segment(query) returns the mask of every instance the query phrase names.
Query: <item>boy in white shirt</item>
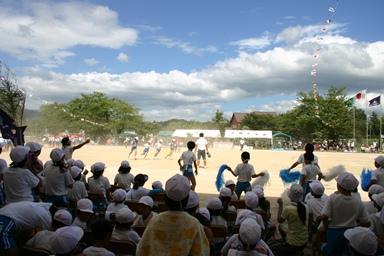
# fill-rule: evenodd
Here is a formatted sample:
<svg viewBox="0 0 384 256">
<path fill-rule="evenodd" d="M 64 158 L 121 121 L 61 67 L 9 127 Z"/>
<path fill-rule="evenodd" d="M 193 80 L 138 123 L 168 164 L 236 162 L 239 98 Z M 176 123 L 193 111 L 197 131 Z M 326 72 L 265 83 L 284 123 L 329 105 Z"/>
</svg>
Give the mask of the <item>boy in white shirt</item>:
<svg viewBox="0 0 384 256">
<path fill-rule="evenodd" d="M 192 140 L 187 143 L 188 150 L 183 152 L 178 161 L 179 166 L 181 171 L 183 172 L 183 176 L 187 177 L 190 180 L 191 184 L 191 189 L 195 191 L 196 184 L 196 180 L 193 172 L 192 165 L 193 163 L 195 170 L 195 174 L 198 175 L 197 165 L 196 161 L 197 159 L 195 154 L 192 150 L 195 148 L 195 144 Z M 182 160 L 183 161 L 183 165 L 181 165 Z"/>
</svg>

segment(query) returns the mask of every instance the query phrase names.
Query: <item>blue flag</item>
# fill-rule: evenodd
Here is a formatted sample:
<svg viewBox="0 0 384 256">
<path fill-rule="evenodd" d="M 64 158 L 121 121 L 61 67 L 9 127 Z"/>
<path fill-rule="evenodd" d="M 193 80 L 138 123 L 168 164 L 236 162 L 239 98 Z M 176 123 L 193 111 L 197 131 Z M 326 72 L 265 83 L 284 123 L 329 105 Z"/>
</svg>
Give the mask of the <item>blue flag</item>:
<svg viewBox="0 0 384 256">
<path fill-rule="evenodd" d="M 369 107 L 376 106 L 380 105 L 380 100 L 381 96 L 378 96 L 374 98 L 369 101 Z"/>
<path fill-rule="evenodd" d="M 23 126 L 19 127 L 14 125 L 14 119 L 8 116 L 9 115 L 0 108 L 0 126 L 2 137 L 5 139 L 10 139 L 13 143 L 14 146 L 20 145 L 24 145 L 24 132 L 27 126 Z M 12 131 L 13 128 L 16 131 L 15 134 Z"/>
</svg>

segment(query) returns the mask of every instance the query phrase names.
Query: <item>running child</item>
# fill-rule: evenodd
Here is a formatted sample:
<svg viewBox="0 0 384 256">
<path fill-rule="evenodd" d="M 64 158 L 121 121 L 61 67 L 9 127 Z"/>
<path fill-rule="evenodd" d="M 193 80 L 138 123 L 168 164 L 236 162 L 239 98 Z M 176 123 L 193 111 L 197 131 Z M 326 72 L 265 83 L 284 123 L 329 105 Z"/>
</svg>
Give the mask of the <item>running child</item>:
<svg viewBox="0 0 384 256">
<path fill-rule="evenodd" d="M 132 143 L 131 151 L 128 156 L 128 159 L 130 155 L 134 152 L 135 152 L 134 154 L 135 160 L 136 158 L 137 153 L 138 141 L 138 137 L 135 137 L 133 141 L 132 139 L 131 145 Z"/>
<path fill-rule="evenodd" d="M 169 143 L 170 149 L 170 153 L 164 158 L 168 158 L 168 156 L 171 160 L 171 157 L 175 151 L 177 146 L 175 138 L 174 140 L 173 138 L 170 144 Z"/>
<path fill-rule="evenodd" d="M 155 144 L 156 148 L 156 152 L 154 156 L 154 160 L 160 152 L 162 147 L 162 144 L 163 140 L 161 139 Z"/>
<path fill-rule="evenodd" d="M 148 153 L 151 146 L 151 141 L 149 141 L 145 144 L 144 145 L 144 149 L 142 154 L 140 155 L 144 155 L 143 159 L 145 159 Z"/>
</svg>

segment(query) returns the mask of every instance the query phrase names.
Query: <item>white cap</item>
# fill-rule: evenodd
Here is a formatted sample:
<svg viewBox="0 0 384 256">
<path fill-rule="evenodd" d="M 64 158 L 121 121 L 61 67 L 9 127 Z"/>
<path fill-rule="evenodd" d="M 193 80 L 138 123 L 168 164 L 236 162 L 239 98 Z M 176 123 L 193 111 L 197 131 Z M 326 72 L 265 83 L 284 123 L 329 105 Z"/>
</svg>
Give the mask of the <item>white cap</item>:
<svg viewBox="0 0 384 256">
<path fill-rule="evenodd" d="M 344 172 L 339 175 L 336 180 L 337 184 L 339 184 L 342 188 L 346 190 L 351 191 L 355 190 L 359 184 L 358 180 L 357 180 L 353 174 L 346 172 Z"/>
<path fill-rule="evenodd" d="M 84 198 L 77 201 L 77 210 L 84 212 L 93 213 L 93 205 L 92 201 L 86 198 Z"/>
<path fill-rule="evenodd" d="M 377 249 L 378 244 L 376 235 L 368 228 L 360 227 L 354 227 L 356 228 L 346 230 L 344 233 L 345 238 L 349 240 L 350 246 L 360 253 L 364 254 L 365 255 L 374 255 Z"/>
<path fill-rule="evenodd" d="M 80 227 L 76 226 L 67 226 L 58 229 L 55 231 L 49 241 L 49 242 L 51 246 L 51 250 L 56 254 L 66 254 L 73 250 L 83 236 L 84 232 Z"/>
<path fill-rule="evenodd" d="M 264 193 L 263 189 L 262 189 L 259 187 L 254 187 L 252 190 L 257 196 L 259 199 L 264 197 Z"/>
<path fill-rule="evenodd" d="M 130 165 L 128 161 L 124 160 L 121 162 L 121 167 L 126 168 L 130 167 Z"/>
<path fill-rule="evenodd" d="M 212 197 L 208 200 L 207 204 L 207 208 L 213 210 L 217 210 L 222 209 L 222 203 L 220 199 L 216 197 Z"/>
<path fill-rule="evenodd" d="M 30 152 L 35 152 L 41 150 L 41 149 L 43 145 L 40 144 L 36 142 L 29 142 L 24 145 L 30 147 Z"/>
<path fill-rule="evenodd" d="M 124 223 L 131 223 L 133 221 L 134 215 L 132 211 L 128 208 L 123 208 L 119 210 L 118 210 L 115 215 L 115 219 L 117 222 Z"/>
<path fill-rule="evenodd" d="M 67 226 L 71 226 L 72 224 L 72 216 L 69 212 L 69 211 L 62 209 L 59 210 L 55 212 L 53 219 L 58 221 L 66 225 Z"/>
<path fill-rule="evenodd" d="M 105 169 L 105 164 L 101 162 L 98 162 L 94 163 L 91 167 L 91 171 L 92 173 L 99 172 Z"/>
<path fill-rule="evenodd" d="M 225 183 L 225 185 L 226 187 L 232 185 L 236 185 L 234 181 L 232 180 L 227 180 Z"/>
<path fill-rule="evenodd" d="M 210 220 L 210 214 L 208 209 L 204 207 L 201 207 L 197 209 L 196 213 L 198 213 L 205 217 L 206 219 Z"/>
<path fill-rule="evenodd" d="M 14 163 L 18 163 L 21 162 L 26 159 L 29 153 L 30 149 L 28 146 L 17 146 L 11 150 L 10 154 L 10 158 Z"/>
<path fill-rule="evenodd" d="M 224 187 L 220 189 L 220 196 L 225 197 L 231 197 L 232 193 L 231 189 L 227 188 L 228 187 Z"/>
<path fill-rule="evenodd" d="M 155 189 L 159 188 L 163 188 L 161 187 L 163 186 L 161 182 L 157 180 L 158 181 L 154 181 L 152 184 L 152 187 Z"/>
<path fill-rule="evenodd" d="M 255 212 L 252 211 L 248 209 L 244 209 L 242 210 L 241 210 L 237 216 L 235 223 L 235 225 L 241 225 L 244 220 L 248 218 L 251 218 L 255 220 L 256 222 L 256 216 Z"/>
<path fill-rule="evenodd" d="M 161 140 L 160 138 L 159 142 L 163 142 L 162 138 Z"/>
<path fill-rule="evenodd" d="M 190 188 L 190 183 L 187 177 L 177 174 L 168 179 L 165 185 L 165 192 L 167 196 L 167 197 L 175 201 L 181 201 L 186 198 L 189 194 Z"/>
<path fill-rule="evenodd" d="M 371 196 L 372 198 L 379 207 L 382 208 L 384 205 L 384 192 L 383 192 L 379 194 L 374 194 Z"/>
<path fill-rule="evenodd" d="M 290 189 L 288 189 L 287 194 L 287 195 L 291 201 L 296 202 L 301 202 L 303 198 L 303 188 L 298 184 L 295 184 L 291 185 Z"/>
<path fill-rule="evenodd" d="M 261 237 L 261 228 L 259 224 L 252 218 L 247 218 L 240 224 L 239 235 L 240 237 L 243 242 L 248 245 L 256 245 L 259 241 Z"/>
<path fill-rule="evenodd" d="M 117 189 L 113 192 L 112 197 L 115 202 L 120 202 L 125 200 L 126 196 L 126 191 L 124 189 L 118 188 L 120 189 Z"/>
<path fill-rule="evenodd" d="M 315 181 L 312 181 L 309 185 L 314 194 L 318 195 L 319 196 L 323 195 L 325 190 L 325 189 L 322 183 L 318 180 L 313 180 Z"/>
<path fill-rule="evenodd" d="M 67 159 L 66 162 L 69 166 L 73 166 L 75 161 L 75 159 Z"/>
<path fill-rule="evenodd" d="M 199 206 L 199 197 L 197 193 L 195 191 L 191 190 L 190 189 L 188 201 L 186 207 L 185 205 L 185 209 L 189 209 L 197 206 L 198 204 Z"/>
<path fill-rule="evenodd" d="M 82 160 L 76 160 L 73 165 L 74 165 L 80 168 L 81 169 L 82 169 L 86 166 L 83 162 Z"/>
<path fill-rule="evenodd" d="M 247 193 L 246 191 L 245 198 L 245 203 L 248 208 L 252 209 L 256 208 L 256 207 L 258 204 L 258 199 L 257 195 L 253 192 L 252 191 L 248 191 Z"/>
<path fill-rule="evenodd" d="M 139 201 L 139 203 L 146 205 L 152 208 L 154 203 L 152 198 L 149 196 L 142 196 Z"/>
<path fill-rule="evenodd" d="M 384 192 L 384 187 L 381 186 L 377 184 L 373 184 L 369 189 L 369 191 L 368 189 L 369 194 L 373 195 L 374 194 L 378 194 L 382 192 Z"/>
<path fill-rule="evenodd" d="M 384 156 L 382 155 L 380 155 L 378 156 L 373 160 L 381 166 L 384 167 Z"/>
<path fill-rule="evenodd" d="M 79 167 L 76 166 L 72 166 L 71 168 L 72 172 L 72 177 L 73 179 L 77 177 L 82 171 Z"/>
<path fill-rule="evenodd" d="M 55 148 L 51 150 L 50 157 L 53 160 L 51 161 L 57 162 L 61 160 L 65 155 L 65 152 L 60 148 Z"/>
</svg>

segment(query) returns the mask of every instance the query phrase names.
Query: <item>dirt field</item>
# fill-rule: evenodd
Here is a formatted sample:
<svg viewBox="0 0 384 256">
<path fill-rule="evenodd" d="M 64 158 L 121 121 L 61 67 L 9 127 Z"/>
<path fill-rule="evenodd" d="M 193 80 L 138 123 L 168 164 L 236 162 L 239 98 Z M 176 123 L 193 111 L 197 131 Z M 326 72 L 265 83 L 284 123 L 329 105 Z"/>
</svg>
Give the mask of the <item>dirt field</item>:
<svg viewBox="0 0 384 256">
<path fill-rule="evenodd" d="M 141 154 L 143 148 L 139 147 L 136 161 L 132 154 L 129 160 L 127 157 L 130 149 L 123 146 L 101 146 L 85 145 L 84 147 L 75 151 L 73 155 L 74 159 L 80 159 L 85 163 L 88 170 L 92 164 L 98 161 L 104 162 L 107 166 L 104 176 L 108 177 L 112 184 L 115 176 L 122 160 L 128 160 L 132 167 L 131 172 L 135 175 L 139 173 L 143 173 L 149 175 L 149 180 L 144 187 L 150 188 L 153 181 L 160 180 L 164 185 L 166 180 L 171 176 L 179 172 L 177 161 L 182 152 L 175 152 L 172 159 L 165 159 L 165 154 L 170 150 L 166 148 L 162 149 L 156 160 L 152 159 L 156 151 L 152 148 L 149 152 L 146 160 L 143 160 Z M 250 150 L 251 156 L 250 164 L 254 165 L 256 172 L 267 170 L 271 175 L 270 183 L 265 188 L 265 195 L 271 202 L 271 206 L 276 206 L 276 202 L 275 198 L 280 197 L 285 188 L 279 176 L 279 171 L 290 166 L 294 162 L 303 151 L 283 151 L 261 150 Z M 214 184 L 219 167 L 223 164 L 227 164 L 233 168 L 241 161 L 240 157 L 241 151 L 233 149 L 210 149 L 212 157 L 208 159 L 208 169 L 199 169 L 196 191 L 200 196 L 201 202 L 200 206 L 204 206 L 209 197 L 219 195 Z M 363 168 L 374 169 L 374 158 L 378 155 L 367 153 L 318 152 L 315 152 L 319 159 L 319 164 L 323 173 L 327 173 L 329 168 L 340 164 L 345 166 L 347 171 L 353 173 L 360 181 L 360 174 Z M 336 188 L 335 180 L 328 182 L 324 182 L 327 194 L 333 193 Z M 40 159 L 44 161 L 49 160 L 49 155 L 51 148 L 44 146 Z M 230 179 L 237 180 L 230 172 L 224 172 L 225 180 Z M 363 202 L 368 200 L 367 193 L 361 190 L 360 191 Z M 9 152 L 4 152 L 1 156 L 9 162 Z"/>
</svg>

